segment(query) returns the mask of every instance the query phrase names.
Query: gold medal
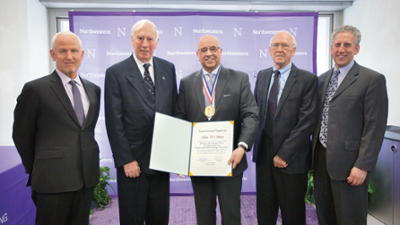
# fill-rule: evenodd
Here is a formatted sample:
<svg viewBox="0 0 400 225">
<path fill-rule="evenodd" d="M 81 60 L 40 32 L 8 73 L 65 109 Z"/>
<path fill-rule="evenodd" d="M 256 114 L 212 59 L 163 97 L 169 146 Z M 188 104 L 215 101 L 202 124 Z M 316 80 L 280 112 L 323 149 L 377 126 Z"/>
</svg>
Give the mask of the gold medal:
<svg viewBox="0 0 400 225">
<path fill-rule="evenodd" d="M 205 109 L 205 112 L 204 112 L 207 117 L 212 117 L 215 113 L 215 109 L 211 104 L 209 107 L 208 105 Z"/>
</svg>

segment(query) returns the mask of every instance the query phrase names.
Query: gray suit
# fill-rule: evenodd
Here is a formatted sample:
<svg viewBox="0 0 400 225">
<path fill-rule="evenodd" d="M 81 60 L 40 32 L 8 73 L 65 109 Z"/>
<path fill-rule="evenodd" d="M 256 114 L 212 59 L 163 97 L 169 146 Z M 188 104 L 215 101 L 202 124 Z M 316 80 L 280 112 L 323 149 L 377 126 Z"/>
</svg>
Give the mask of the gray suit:
<svg viewBox="0 0 400 225">
<path fill-rule="evenodd" d="M 322 110 L 328 84 L 333 73 L 333 69 L 326 72 L 319 77 L 318 104 L 318 123 L 313 135 L 314 175 L 316 201 L 319 219 L 322 225 L 325 220 L 328 224 L 337 219 L 322 216 L 326 214 L 320 206 L 326 205 L 328 201 L 335 201 L 335 205 L 339 204 L 343 211 L 353 211 L 349 216 L 349 221 L 336 221 L 340 224 L 352 224 L 364 224 L 367 207 L 367 201 L 368 177 L 362 185 L 353 187 L 345 183 L 353 167 L 370 172 L 375 171 L 375 166 L 384 136 L 388 111 L 388 103 L 385 76 L 355 63 L 337 89 L 329 104 L 328 132 L 326 149 L 321 146 L 319 138 Z M 330 189 L 333 193 L 333 200 L 326 196 Z M 332 183 L 333 190 L 326 186 L 327 181 Z M 335 191 L 336 187 L 341 190 L 340 194 Z"/>
<path fill-rule="evenodd" d="M 251 92 L 248 75 L 242 72 L 224 68 L 221 66 L 216 88 L 215 101 L 215 114 L 210 121 L 223 121 L 234 120 L 234 149 L 239 142 L 244 142 L 251 148 L 258 123 L 258 109 L 254 97 Z M 208 178 L 198 177 L 192 177 L 192 183 L 195 197 L 198 222 L 200 224 L 215 224 L 215 194 L 218 193 L 224 224 L 235 224 L 240 221 L 240 199 L 241 179 L 243 172 L 247 167 L 246 153 L 241 161 L 233 171 L 233 177 L 229 178 L 215 178 L 214 182 L 224 183 L 234 179 L 233 185 L 235 190 L 240 191 L 233 193 L 226 187 L 219 189 L 218 185 L 206 184 Z M 198 71 L 182 79 L 180 86 L 178 100 L 174 115 L 179 118 L 194 122 L 209 121 L 204 114 L 205 106 L 204 96 L 202 86 L 202 71 Z M 207 192 L 208 188 L 212 189 L 217 188 L 216 193 L 212 191 Z M 232 216 L 231 212 L 234 212 Z"/>
</svg>

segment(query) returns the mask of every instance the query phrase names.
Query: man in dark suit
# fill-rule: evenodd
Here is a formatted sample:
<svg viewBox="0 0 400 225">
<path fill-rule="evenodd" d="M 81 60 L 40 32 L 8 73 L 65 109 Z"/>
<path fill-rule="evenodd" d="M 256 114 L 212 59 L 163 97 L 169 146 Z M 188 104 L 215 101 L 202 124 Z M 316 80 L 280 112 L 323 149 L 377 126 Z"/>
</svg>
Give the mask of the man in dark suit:
<svg viewBox="0 0 400 225">
<path fill-rule="evenodd" d="M 318 104 L 318 122 L 313 137 L 314 175 L 315 198 L 319 224 L 324 225 L 328 224 L 365 225 L 367 221 L 368 197 L 368 173 L 375 170 L 375 166 L 384 136 L 387 121 L 388 105 L 386 83 L 384 75 L 359 65 L 354 60 L 354 56 L 358 54 L 360 47 L 361 33 L 357 28 L 350 26 L 343 26 L 336 29 L 332 35 L 331 53 L 336 66 L 319 77 Z"/>
<path fill-rule="evenodd" d="M 94 188 L 99 181 L 99 148 L 94 136 L 94 129 L 99 115 L 100 93 L 100 88 L 94 84 L 79 77 L 77 71 L 83 58 L 82 44 L 79 38 L 71 32 L 65 31 L 56 34 L 53 38 L 50 53 L 52 58 L 56 63 L 56 69 L 52 74 L 30 82 L 26 83 L 18 99 L 14 114 L 13 137 L 15 145 L 21 157 L 26 173 L 30 175 L 28 183 L 32 188 L 32 198 L 37 208 L 36 217 L 36 224 L 88 224 L 90 207 Z"/>
<path fill-rule="evenodd" d="M 105 114 L 107 131 L 117 170 L 119 209 L 120 223 L 132 225 L 138 224 L 142 225 L 145 221 L 147 225 L 159 225 L 168 224 L 169 218 L 169 174 L 149 169 L 150 156 L 155 112 L 172 115 L 177 97 L 176 76 L 175 68 L 173 64 L 157 57 L 152 56 L 158 42 L 158 32 L 155 25 L 150 20 L 141 20 L 132 27 L 132 34 L 131 38 L 134 51 L 133 55 L 107 69 L 105 81 Z M 168 146 L 166 142 L 166 151 Z"/>
<path fill-rule="evenodd" d="M 202 69 L 182 79 L 181 81 L 178 100 L 174 116 L 193 122 L 210 121 L 234 121 L 234 143 L 235 147 L 227 164 L 233 163 L 233 177 L 191 177 L 195 200 L 197 219 L 198 225 L 207 225 L 216 224 L 216 195 L 218 195 L 222 219 L 222 224 L 230 225 L 241 224 L 240 207 L 240 197 L 243 171 L 247 168 L 247 161 L 245 152 L 251 148 L 253 140 L 258 124 L 258 109 L 250 89 L 250 85 L 248 75 L 242 72 L 222 67 L 220 64 L 222 49 L 217 38 L 210 35 L 201 37 L 198 43 L 198 47 L 197 56 L 202 65 Z M 207 87 L 205 86 L 208 81 Z"/>
<path fill-rule="evenodd" d="M 306 224 L 304 197 L 307 189 L 308 171 L 311 167 L 311 136 L 316 123 L 317 87 L 317 76 L 307 71 L 299 69 L 290 61 L 296 51 L 296 42 L 294 37 L 285 31 L 280 31 L 270 40 L 269 52 L 274 62 L 274 67 L 262 70 L 258 74 L 254 94 L 259 108 L 260 122 L 255 141 L 253 155 L 253 160 L 256 164 L 257 192 L 257 212 L 258 224 L 276 225 L 279 207 L 282 217 L 282 224 L 292 225 L 297 224 Z"/>
</svg>

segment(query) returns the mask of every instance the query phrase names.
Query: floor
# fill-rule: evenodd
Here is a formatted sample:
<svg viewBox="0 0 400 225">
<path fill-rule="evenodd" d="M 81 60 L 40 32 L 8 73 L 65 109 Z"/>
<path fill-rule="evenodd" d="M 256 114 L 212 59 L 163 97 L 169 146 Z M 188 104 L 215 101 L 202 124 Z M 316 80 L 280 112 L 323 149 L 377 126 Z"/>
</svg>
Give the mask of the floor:
<svg viewBox="0 0 400 225">
<path fill-rule="evenodd" d="M 193 196 L 171 196 L 170 201 L 170 225 L 196 225 L 194 202 Z M 91 225 L 119 225 L 118 206 L 118 198 L 113 198 L 112 204 L 104 210 L 97 209 L 92 216 L 89 223 Z M 255 195 L 241 195 L 241 204 L 242 225 L 253 225 L 257 224 L 256 213 L 256 202 Z M 315 208 L 311 205 L 306 204 L 307 225 L 318 225 Z M 368 214 L 367 225 L 385 225 Z M 219 209 L 217 209 L 217 225 L 220 225 L 220 218 Z M 281 225 L 280 217 L 277 222 L 277 225 Z"/>
</svg>

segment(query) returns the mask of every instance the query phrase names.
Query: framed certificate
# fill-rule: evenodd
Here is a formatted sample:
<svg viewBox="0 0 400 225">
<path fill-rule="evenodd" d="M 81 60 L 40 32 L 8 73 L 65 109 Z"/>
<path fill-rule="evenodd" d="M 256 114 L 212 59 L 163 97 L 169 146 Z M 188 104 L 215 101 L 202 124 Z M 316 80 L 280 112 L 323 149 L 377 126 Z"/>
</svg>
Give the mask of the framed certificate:
<svg viewBox="0 0 400 225">
<path fill-rule="evenodd" d="M 232 176 L 232 164 L 228 166 L 228 162 L 233 150 L 233 137 L 234 127 L 233 121 L 213 121 L 193 123 L 156 112 L 150 161 L 150 169 L 192 176 Z"/>
</svg>

